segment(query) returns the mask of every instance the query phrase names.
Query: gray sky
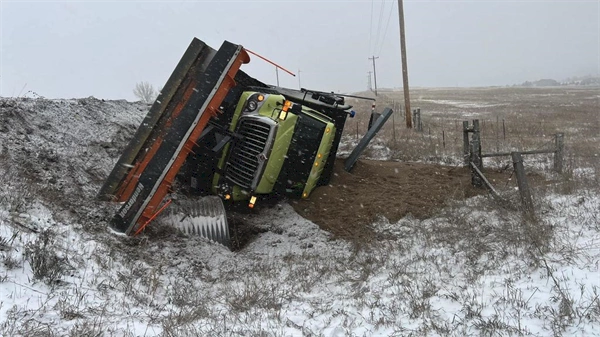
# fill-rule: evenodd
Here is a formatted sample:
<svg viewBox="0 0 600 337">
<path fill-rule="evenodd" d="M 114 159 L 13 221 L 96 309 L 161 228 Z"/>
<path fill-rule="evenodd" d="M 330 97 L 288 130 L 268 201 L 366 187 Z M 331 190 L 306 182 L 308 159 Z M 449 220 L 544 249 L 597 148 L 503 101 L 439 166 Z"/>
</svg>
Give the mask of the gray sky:
<svg viewBox="0 0 600 337">
<path fill-rule="evenodd" d="M 378 87 L 401 87 L 401 73 L 397 0 L 325 1 L 20 1 L 0 0 L 1 87 L 0 96 L 18 96 L 30 90 L 42 96 L 54 98 L 86 97 L 135 99 L 131 91 L 138 81 L 150 81 L 156 88 L 163 85 L 193 37 L 197 37 L 217 49 L 224 39 L 239 44 L 270 59 L 295 72 L 299 69 L 302 86 L 321 90 L 351 92 L 367 88 L 367 72 L 373 68 L 369 56 L 376 55 Z M 435 1 L 405 0 L 405 11 L 408 65 L 411 86 L 479 86 L 512 84 L 543 78 L 563 79 L 567 77 L 600 74 L 600 0 L 582 1 Z M 276 80 L 274 68 L 254 56 L 243 69 L 262 80 L 274 84 Z M 298 88 L 298 79 L 279 71 L 280 85 Z"/>
</svg>

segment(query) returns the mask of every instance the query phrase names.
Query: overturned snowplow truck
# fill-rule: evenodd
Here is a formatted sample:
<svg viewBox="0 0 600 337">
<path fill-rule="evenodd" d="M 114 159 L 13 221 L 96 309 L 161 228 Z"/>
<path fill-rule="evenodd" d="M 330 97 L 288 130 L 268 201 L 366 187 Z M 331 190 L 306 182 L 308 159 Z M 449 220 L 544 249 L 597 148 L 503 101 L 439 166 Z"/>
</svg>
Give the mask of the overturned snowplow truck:
<svg viewBox="0 0 600 337">
<path fill-rule="evenodd" d="M 251 61 L 249 55 L 242 46 L 225 41 L 218 51 L 213 49 L 198 39 L 194 39 L 190 45 L 97 195 L 100 200 L 118 202 L 122 205 L 110 223 L 115 230 L 131 235 L 139 234 L 157 216 L 188 233 L 198 234 L 225 245 L 229 243 L 229 232 L 222 202 L 244 202 L 251 208 L 265 196 L 277 194 L 306 199 L 315 187 L 329 182 L 346 118 L 353 113 L 342 96 L 304 89 L 298 90 L 277 87 L 265 84 L 241 71 L 240 66 Z M 176 186 L 182 186 L 198 198 L 179 202 L 167 197 Z"/>
</svg>

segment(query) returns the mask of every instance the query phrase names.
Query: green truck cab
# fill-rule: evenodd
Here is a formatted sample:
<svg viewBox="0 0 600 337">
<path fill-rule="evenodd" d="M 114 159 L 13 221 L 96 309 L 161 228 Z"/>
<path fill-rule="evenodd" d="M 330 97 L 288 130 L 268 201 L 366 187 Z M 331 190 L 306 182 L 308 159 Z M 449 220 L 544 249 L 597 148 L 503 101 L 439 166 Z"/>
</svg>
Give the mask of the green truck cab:
<svg viewBox="0 0 600 337">
<path fill-rule="evenodd" d="M 274 193 L 282 194 L 293 197 L 307 198 L 314 189 L 318 185 L 331 154 L 336 134 L 336 127 L 332 118 L 305 105 L 286 99 L 285 95 L 253 91 L 244 91 L 238 100 L 228 131 L 238 136 L 225 146 L 212 181 L 212 192 L 232 201 L 249 200 L 249 206 L 253 207 L 258 197 Z"/>
</svg>

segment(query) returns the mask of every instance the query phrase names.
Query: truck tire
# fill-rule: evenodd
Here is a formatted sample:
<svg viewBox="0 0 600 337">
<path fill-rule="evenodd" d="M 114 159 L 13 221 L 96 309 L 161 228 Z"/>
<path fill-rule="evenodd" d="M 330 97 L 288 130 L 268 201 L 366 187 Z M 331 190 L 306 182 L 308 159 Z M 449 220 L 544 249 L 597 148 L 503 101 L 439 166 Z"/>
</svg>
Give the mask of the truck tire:
<svg viewBox="0 0 600 337">
<path fill-rule="evenodd" d="M 174 227 L 186 234 L 200 236 L 228 247 L 230 246 L 230 237 L 226 214 L 221 198 L 217 196 L 208 196 L 203 198 L 195 200 L 188 200 L 178 201 L 177 204 L 167 208 L 161 217 L 160 222 Z"/>
</svg>

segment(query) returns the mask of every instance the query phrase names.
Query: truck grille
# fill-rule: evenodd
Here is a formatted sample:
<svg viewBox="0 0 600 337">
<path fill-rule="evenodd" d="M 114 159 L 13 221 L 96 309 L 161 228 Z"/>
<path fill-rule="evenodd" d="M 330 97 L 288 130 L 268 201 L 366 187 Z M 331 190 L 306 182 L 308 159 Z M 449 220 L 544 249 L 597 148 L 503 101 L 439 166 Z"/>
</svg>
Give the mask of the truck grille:
<svg viewBox="0 0 600 337">
<path fill-rule="evenodd" d="M 226 168 L 226 177 L 236 184 L 247 189 L 255 189 L 258 182 L 256 178 L 260 175 L 265 161 L 260 159 L 260 154 L 267 154 L 267 147 L 270 142 L 273 125 L 269 124 L 271 120 L 258 117 L 241 117 L 240 123 L 236 132 L 244 138 L 234 143 Z"/>
</svg>

